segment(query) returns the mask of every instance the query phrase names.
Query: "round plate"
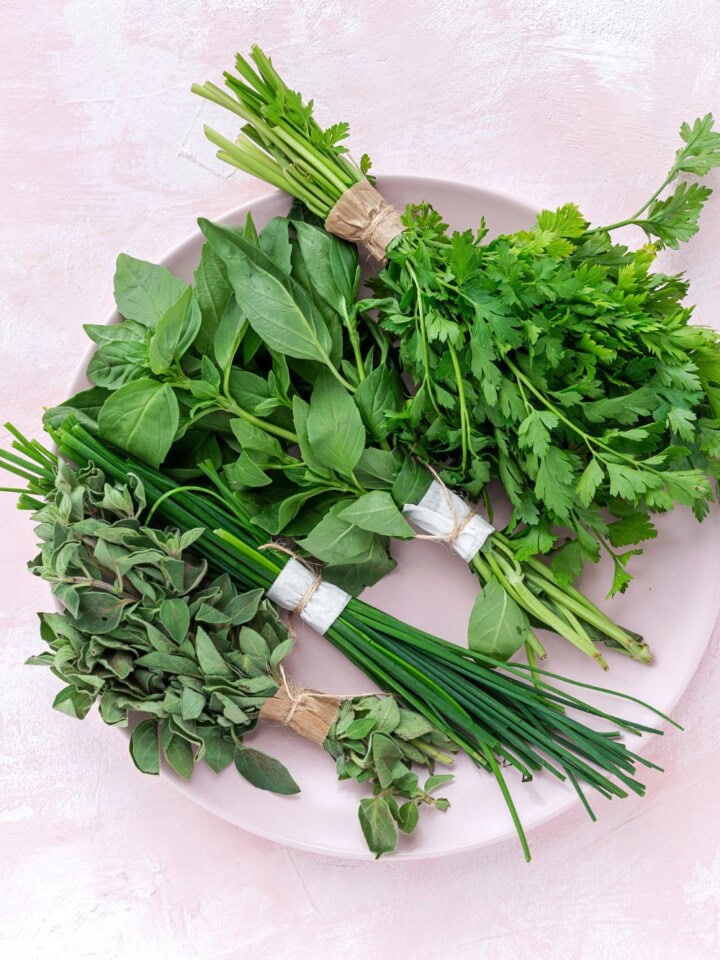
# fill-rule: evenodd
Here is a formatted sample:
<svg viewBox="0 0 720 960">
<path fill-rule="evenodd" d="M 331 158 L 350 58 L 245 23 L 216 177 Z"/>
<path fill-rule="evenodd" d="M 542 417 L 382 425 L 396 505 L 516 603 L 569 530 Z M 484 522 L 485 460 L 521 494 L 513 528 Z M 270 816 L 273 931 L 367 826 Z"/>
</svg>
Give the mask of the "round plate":
<svg viewBox="0 0 720 960">
<path fill-rule="evenodd" d="M 669 713 L 686 687 L 705 650 L 717 615 L 720 558 L 719 511 L 699 526 L 685 507 L 658 518 L 659 536 L 632 565 L 635 578 L 627 594 L 603 605 L 617 621 L 644 634 L 656 655 L 655 663 L 648 668 L 609 650 L 610 675 L 566 643 L 551 636 L 543 637 L 549 653 L 547 668 L 576 679 L 625 691 Z M 288 767 L 303 790 L 296 797 L 281 797 L 253 788 L 230 767 L 218 776 L 201 763 L 187 783 L 166 769 L 167 779 L 187 796 L 219 817 L 255 834 L 302 849 L 345 858 L 369 858 L 357 820 L 358 801 L 367 793 L 363 786 L 337 780 L 331 756 L 285 729 L 264 725 L 252 735 L 253 744 L 277 757 Z M 393 544 L 397 570 L 363 594 L 363 599 L 420 628 L 464 645 L 467 620 L 479 585 L 465 563 L 441 544 L 416 541 Z M 475 768 L 464 755 L 454 764 L 455 781 L 444 791 L 452 805 L 445 814 L 427 808 L 413 837 L 402 837 L 395 858 L 428 858 L 456 853 L 504 839 L 514 833 L 508 811 L 492 776 Z M 476 228 L 484 215 L 492 235 L 528 228 L 535 216 L 532 208 L 501 195 L 453 182 L 404 176 L 379 177 L 378 188 L 395 206 L 426 200 L 434 204 L 454 229 Z M 297 682 L 329 693 L 358 694 L 374 690 L 366 678 L 323 638 L 304 628 L 286 668 Z M 509 770 L 508 780 L 526 830 L 562 813 L 579 800 L 571 787 L 543 773 L 525 785 Z M 258 227 L 289 209 L 288 197 L 276 193 L 237 208 L 222 219 L 224 223 L 241 224 L 250 210 Z M 199 260 L 202 237 L 198 230 L 161 262 L 189 282 Z M 580 587 L 601 603 L 611 580 L 608 568 L 601 565 L 584 578 Z M 589 698 L 618 714 L 648 721 L 648 713 L 635 705 L 595 694 Z M 588 794 L 598 814 L 602 816 L 603 798 Z M 647 738 L 633 739 L 632 749 L 642 748 Z M 88 384 L 83 375 L 77 378 L 76 390 Z"/>
</svg>

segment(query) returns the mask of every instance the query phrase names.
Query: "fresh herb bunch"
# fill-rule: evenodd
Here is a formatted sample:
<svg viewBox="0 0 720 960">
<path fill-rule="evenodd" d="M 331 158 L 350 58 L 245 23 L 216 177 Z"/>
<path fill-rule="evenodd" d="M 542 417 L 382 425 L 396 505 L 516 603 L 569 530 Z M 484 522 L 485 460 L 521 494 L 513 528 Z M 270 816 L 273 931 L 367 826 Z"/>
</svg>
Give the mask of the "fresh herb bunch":
<svg viewBox="0 0 720 960">
<path fill-rule="evenodd" d="M 453 746 L 427 719 L 397 703 L 395 699 L 366 696 L 344 700 L 323 746 L 335 758 L 338 775 L 341 780 L 350 778 L 372 784 L 373 796 L 361 800 L 359 813 L 360 821 L 368 846 L 377 856 L 395 850 L 398 840 L 398 831 L 409 834 L 416 828 L 421 807 L 428 804 L 444 811 L 450 806 L 447 799 L 433 795 L 453 779 L 451 774 L 431 774 L 421 787 L 417 774 L 410 769 L 413 763 L 432 768 L 435 761 L 447 763 L 452 759 L 446 753 Z"/>
<path fill-rule="evenodd" d="M 394 423 L 404 441 L 426 461 L 446 464 L 445 479 L 476 497 L 494 476 L 501 480 L 513 505 L 521 558 L 549 552 L 558 545 L 558 526 L 573 534 L 552 556 L 557 579 L 567 584 L 605 549 L 615 563 L 611 593 L 624 590 L 631 578 L 626 565 L 641 542 L 657 535 L 650 515 L 679 503 L 690 506 L 701 520 L 714 496 L 709 480 L 718 478 L 720 394 L 720 355 L 715 332 L 688 324 L 692 310 L 681 306 L 688 287 L 683 278 L 650 271 L 656 250 L 676 246 L 697 233 L 699 213 L 711 192 L 708 187 L 680 182 L 669 195 L 660 196 L 683 173 L 702 177 L 720 164 L 720 139 L 710 115 L 681 127 L 682 145 L 664 182 L 634 215 L 603 228 L 592 229 L 574 204 L 541 213 L 532 229 L 484 243 L 486 228 L 449 235 L 440 215 L 426 204 L 409 208 L 404 217 L 405 231 L 387 249 L 388 262 L 374 284 L 378 296 L 363 306 L 379 308 L 382 327 L 400 338 L 401 364 L 419 387 L 413 402 Z M 325 135 L 313 118 L 313 104 L 288 88 L 263 52 L 254 46 L 250 61 L 237 56 L 238 77 L 225 73 L 228 93 L 209 83 L 192 90 L 247 121 L 235 145 L 208 129 L 207 136 L 221 148 L 218 157 L 286 190 L 324 220 L 342 193 L 338 171 L 345 173 L 345 190 L 368 170 L 368 160 L 353 168 L 340 141 L 348 135 L 348 124 L 337 124 Z M 654 242 L 635 252 L 611 241 L 611 230 L 628 225 L 638 225 Z"/>
<path fill-rule="evenodd" d="M 52 651 L 30 658 L 29 663 L 48 666 L 65 684 L 52 705 L 69 716 L 83 719 L 97 701 L 103 722 L 125 728 L 135 713 L 145 717 L 135 725 L 129 743 L 131 758 L 142 773 L 159 774 L 161 757 L 184 779 L 190 779 L 195 764 L 203 760 L 217 773 L 234 763 L 239 773 L 254 786 L 280 794 L 297 794 L 300 788 L 280 761 L 244 744 L 243 738 L 262 720 L 271 698 L 286 709 L 278 669 L 293 648 L 293 640 L 272 606 L 262 601 L 262 588 L 240 593 L 226 573 L 209 580 L 207 561 L 194 558 L 188 550 L 204 532 L 202 528 L 180 531 L 146 526 L 140 521 L 146 505 L 142 481 L 130 474 L 127 484 L 110 484 L 94 465 L 76 470 L 35 445 L 46 466 L 41 503 L 35 494 L 21 494 L 20 506 L 31 509 L 42 551 L 29 565 L 31 572 L 49 582 L 64 612 L 40 613 L 41 635 Z M 339 778 L 368 783 L 374 794 L 360 802 L 359 819 L 370 850 L 378 856 L 396 849 L 399 830 L 410 834 L 418 824 L 420 806 L 448 807 L 448 801 L 430 794 L 453 779 L 451 775 L 433 775 L 434 762 L 450 763 L 453 746 L 426 718 L 386 697 L 366 696 L 351 698 L 328 698 L 333 719 L 322 746 L 336 761 Z M 411 764 L 429 768 L 430 776 L 422 787 Z M 292 726 L 303 735 L 302 710 Z"/>
<path fill-rule="evenodd" d="M 400 511 L 405 503 L 419 502 L 432 480 L 427 468 L 417 463 L 390 424 L 414 403 L 393 365 L 389 336 L 361 315 L 356 297 L 359 275 L 356 249 L 295 216 L 292 220 L 276 217 L 258 234 L 250 218 L 242 230 L 200 221 L 207 236 L 192 289 L 162 267 L 120 256 L 115 278 L 116 301 L 125 318 L 119 325 L 85 327 L 98 346 L 87 368 L 95 386 L 45 414 L 46 425 L 58 425 L 72 409 L 87 427 L 153 464 L 164 462 L 178 479 L 204 483 L 203 462 L 221 475 L 225 486 L 252 514 L 254 523 L 272 536 L 294 537 L 298 549 L 324 563 L 324 577 L 354 595 L 394 569 L 388 538 L 409 538 L 415 535 Z M 645 662 L 651 656 L 641 637 L 614 624 L 598 608 L 534 558 L 515 555 L 524 547 L 497 531 L 471 565 L 483 586 L 470 621 L 468 637 L 472 649 L 506 660 L 525 643 L 531 658 L 545 654 L 534 629 L 553 629 L 605 667 L 599 641 Z M 158 342 L 178 344 L 158 362 Z"/>
<path fill-rule="evenodd" d="M 494 777 L 507 804 L 527 858 L 530 850 L 500 764 L 515 768 L 526 780 L 542 769 L 571 784 L 593 817 L 581 784 L 586 784 L 607 797 L 644 793 L 644 786 L 635 777 L 636 765 L 656 766 L 630 751 L 614 731 L 597 731 L 577 718 L 587 715 L 630 733 L 662 733 L 652 727 L 608 713 L 570 694 L 563 687 L 574 681 L 519 663 L 505 663 L 424 633 L 359 600 L 352 598 L 325 636 L 373 681 L 414 709 Z M 218 492 L 178 485 L 172 477 L 108 447 L 70 418 L 61 428 L 50 431 L 63 457 L 80 468 L 94 465 L 115 483 L 127 483 L 131 474 L 140 478 L 155 522 L 169 523 L 183 531 L 205 528 L 193 547 L 216 571 L 228 573 L 240 589 L 270 588 L 288 559 L 282 553 L 276 560 L 260 549 L 264 541 L 250 514 L 214 474 Z M 42 447 L 15 433 L 14 453 L 4 452 L 0 457 L 8 470 L 26 478 L 30 499 L 46 491 L 54 478 Z M 551 684 L 552 679 L 562 680 L 563 688 Z M 582 683 L 582 689 L 602 690 Z M 637 703 L 635 698 L 614 694 Z"/>
</svg>

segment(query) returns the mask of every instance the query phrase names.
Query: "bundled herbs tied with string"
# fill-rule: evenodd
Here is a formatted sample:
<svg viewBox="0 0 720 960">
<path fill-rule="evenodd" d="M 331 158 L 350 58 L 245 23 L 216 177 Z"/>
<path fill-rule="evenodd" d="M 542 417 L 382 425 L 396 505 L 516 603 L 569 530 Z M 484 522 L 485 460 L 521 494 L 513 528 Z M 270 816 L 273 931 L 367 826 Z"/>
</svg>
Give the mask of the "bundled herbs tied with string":
<svg viewBox="0 0 720 960">
<path fill-rule="evenodd" d="M 32 572 L 50 583 L 63 611 L 40 614 L 41 635 L 51 649 L 27 661 L 49 667 L 65 684 L 52 705 L 71 717 L 84 718 L 96 701 L 105 724 L 127 726 L 133 714 L 141 716 L 128 741 L 133 762 L 143 773 L 159 774 L 161 756 L 180 777 L 190 779 L 195 764 L 204 760 L 216 773 L 232 764 L 254 787 L 289 796 L 301 789 L 280 761 L 246 744 L 244 739 L 262 720 L 282 723 L 320 745 L 336 760 L 338 777 L 368 784 L 373 794 L 360 802 L 359 818 L 369 849 L 378 855 L 395 850 L 399 831 L 410 834 L 417 825 L 421 807 L 447 808 L 448 801 L 433 794 L 453 778 L 433 773 L 434 763 L 451 763 L 452 743 L 426 719 L 387 696 L 341 697 L 304 689 L 288 679 L 282 665 L 294 641 L 258 588 L 240 593 L 227 573 L 211 579 L 206 561 L 192 555 L 191 549 L 204 532 L 202 527 L 183 531 L 146 526 L 144 484 L 133 474 L 126 484 L 107 483 L 103 472 L 92 466 L 76 470 L 35 444 L 31 446 L 41 471 L 30 492 L 20 496 L 20 506 L 32 510 L 42 551 L 29 565 Z M 411 765 L 429 768 L 430 774 L 422 786 Z"/>
<path fill-rule="evenodd" d="M 632 577 L 626 566 L 642 542 L 657 535 L 650 515 L 682 503 L 703 519 L 714 497 L 710 481 L 717 480 L 720 449 L 720 354 L 715 331 L 688 323 L 692 310 L 682 304 L 688 286 L 682 276 L 651 272 L 655 254 L 663 247 L 675 248 L 697 232 L 699 215 L 711 191 L 699 183 L 676 182 L 681 175 L 704 176 L 720 164 L 720 140 L 711 115 L 681 126 L 682 144 L 662 185 L 633 216 L 593 229 L 573 203 L 540 213 L 531 229 L 485 242 L 486 228 L 449 234 L 440 214 L 425 202 L 409 208 L 388 232 L 388 204 L 368 185 L 368 157 L 355 166 L 342 143 L 350 131 L 346 123 L 322 131 L 314 117 L 312 104 L 288 88 L 263 52 L 254 46 L 250 60 L 237 56 L 237 75 L 225 73 L 226 92 L 210 82 L 192 89 L 245 121 L 236 142 L 207 129 L 221 159 L 289 192 L 341 236 L 365 242 L 373 252 L 372 227 L 379 220 L 383 223 L 382 250 L 387 262 L 372 283 L 376 296 L 361 306 L 378 310 L 381 327 L 400 340 L 400 365 L 415 381 L 418 392 L 392 423 L 400 438 L 426 462 L 443 464 L 445 481 L 478 497 L 492 477 L 501 480 L 513 506 L 515 557 L 521 561 L 552 550 L 552 570 L 560 584 L 570 583 L 587 561 L 596 562 L 602 550 L 613 558 L 612 593 L 624 590 Z M 643 229 L 650 242 L 634 252 L 612 240 L 612 230 L 633 225 Z M 571 531 L 566 541 L 557 528 Z"/>
<path fill-rule="evenodd" d="M 597 730 L 582 723 L 581 717 L 600 719 L 627 733 L 660 732 L 643 723 L 624 719 L 578 698 L 566 689 L 575 682 L 519 663 L 504 663 L 424 633 L 359 600 L 351 598 L 326 633 L 327 639 L 375 682 L 425 718 L 441 734 L 492 773 L 508 805 L 527 858 L 529 849 L 501 764 L 513 768 L 529 779 L 540 769 L 573 785 L 592 816 L 583 784 L 608 797 L 645 792 L 635 775 L 636 765 L 655 766 L 632 752 L 613 730 Z M 288 558 L 279 553 L 274 557 L 259 549 L 265 542 L 261 532 L 236 498 L 178 485 L 171 477 L 124 454 L 118 454 L 71 419 L 51 432 L 62 457 L 80 469 L 92 467 L 102 471 L 109 483 L 127 485 L 139 479 L 155 525 L 169 523 L 182 534 L 202 528 L 203 532 L 193 544 L 195 554 L 207 560 L 213 570 L 229 574 L 237 590 L 269 589 L 276 581 Z M 42 447 L 15 432 L 14 451 L 0 454 L 5 467 L 29 481 L 20 506 L 38 507 L 38 499 L 54 487 L 55 470 Z M 613 694 L 616 698 L 639 702 L 623 694 Z M 596 692 L 601 688 L 574 684 Z M 553 679 L 562 680 L 562 687 L 551 683 Z"/>
</svg>

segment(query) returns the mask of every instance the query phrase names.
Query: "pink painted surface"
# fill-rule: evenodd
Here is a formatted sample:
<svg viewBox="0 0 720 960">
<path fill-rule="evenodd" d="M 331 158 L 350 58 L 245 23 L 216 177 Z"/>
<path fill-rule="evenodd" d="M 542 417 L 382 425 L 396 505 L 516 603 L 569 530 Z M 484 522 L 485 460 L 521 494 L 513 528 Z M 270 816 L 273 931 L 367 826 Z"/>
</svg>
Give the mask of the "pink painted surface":
<svg viewBox="0 0 720 960">
<path fill-rule="evenodd" d="M 557 0 L 405 3 L 217 1 L 193 5 L 172 0 L 51 0 L 35 5 L 5 0 L 0 42 L 2 230 L 0 261 L 2 412 L 26 430 L 35 430 L 40 406 L 61 399 L 85 344 L 80 323 L 102 319 L 110 309 L 113 262 L 120 249 L 155 260 L 191 231 L 197 215 L 215 216 L 264 191 L 260 185 L 221 170 L 201 136 L 202 123 L 211 112 L 186 92 L 189 80 L 216 78 L 235 52 L 257 39 L 309 91 L 329 119 L 351 119 L 354 144 L 373 155 L 378 170 L 445 176 L 548 205 L 577 198 L 592 219 L 634 209 L 666 168 L 680 121 L 719 107 L 720 15 L 715 0 L 586 3 Z M 578 809 L 533 832 L 534 864 L 524 866 L 512 841 L 470 854 L 428 863 L 348 863 L 287 850 L 221 823 L 157 780 L 138 776 L 127 761 L 125 744 L 93 719 L 81 725 L 49 712 L 55 679 L 20 665 L 38 646 L 34 613 L 47 604 L 46 590 L 21 570 L 34 548 L 27 519 L 1 502 L 5 548 L 0 556 L 0 765 L 0 846 L 4 889 L 0 904 L 0 949 L 14 959 L 59 956 L 201 960 L 391 956 L 401 952 L 432 960 L 462 957 L 514 960 L 715 958 L 720 948 L 720 819 L 717 814 L 720 668 L 718 635 L 676 712 L 687 732 L 652 747 L 651 757 L 668 768 L 647 799 L 608 805 L 594 827 Z M 689 269 L 699 319 L 715 320 L 719 291 L 720 205 L 705 214 L 703 234 L 672 259 L 673 269 Z"/>
</svg>

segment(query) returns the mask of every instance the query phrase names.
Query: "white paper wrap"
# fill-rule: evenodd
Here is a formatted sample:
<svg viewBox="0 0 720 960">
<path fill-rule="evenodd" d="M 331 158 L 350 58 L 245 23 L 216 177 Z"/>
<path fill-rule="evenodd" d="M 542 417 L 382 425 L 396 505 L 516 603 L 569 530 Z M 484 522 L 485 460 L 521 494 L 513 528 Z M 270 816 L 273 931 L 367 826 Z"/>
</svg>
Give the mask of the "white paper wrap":
<svg viewBox="0 0 720 960">
<path fill-rule="evenodd" d="M 300 618 L 320 634 L 325 634 L 345 608 L 352 596 L 336 586 L 323 581 L 317 587 L 299 614 Z M 285 610 L 296 611 L 311 589 L 317 577 L 303 564 L 295 559 L 291 559 L 276 578 L 267 593 L 267 597 Z"/>
<path fill-rule="evenodd" d="M 434 479 L 429 488 L 418 504 L 406 504 L 403 508 L 403 513 L 412 524 L 423 532 L 442 538 L 449 538 L 452 534 L 471 512 L 471 508 L 456 494 L 446 488 Z M 467 522 L 460 533 L 451 543 L 452 549 L 469 563 L 495 529 L 490 523 L 475 513 Z"/>
</svg>

